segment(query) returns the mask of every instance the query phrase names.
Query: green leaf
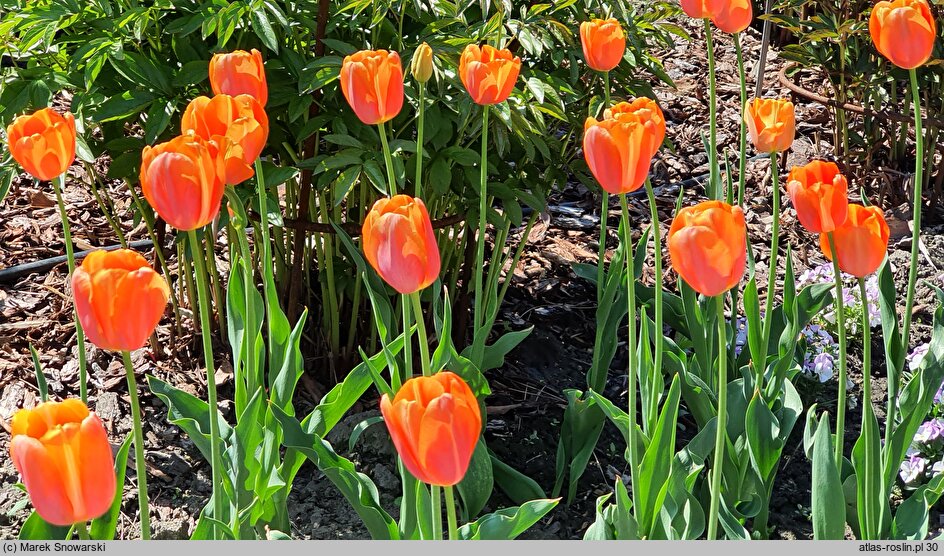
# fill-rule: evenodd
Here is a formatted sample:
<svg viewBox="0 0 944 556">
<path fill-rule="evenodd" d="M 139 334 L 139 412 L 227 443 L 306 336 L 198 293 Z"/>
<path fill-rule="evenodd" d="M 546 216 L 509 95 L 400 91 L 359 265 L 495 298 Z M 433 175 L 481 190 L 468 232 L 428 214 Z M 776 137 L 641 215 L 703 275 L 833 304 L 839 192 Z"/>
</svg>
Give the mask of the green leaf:
<svg viewBox="0 0 944 556">
<path fill-rule="evenodd" d="M 121 505 L 123 496 L 129 450 L 133 441 L 133 435 L 129 434 L 121 445 L 115 457 L 114 467 L 116 476 L 116 492 L 111 507 L 104 515 L 92 520 L 90 530 L 90 538 L 96 540 L 115 540 L 117 524 L 121 511 Z"/>
<path fill-rule="evenodd" d="M 536 481 L 505 463 L 489 450 L 489 455 L 491 459 L 493 476 L 498 486 L 514 503 L 521 504 L 532 499 L 547 498 L 546 493 Z"/>
<path fill-rule="evenodd" d="M 463 521 L 467 521 L 473 518 L 481 512 L 494 490 L 494 480 L 490 458 L 484 440 L 480 438 L 476 446 L 466 474 L 456 486 L 462 501 L 461 509 Z"/>
<path fill-rule="evenodd" d="M 640 534 L 644 537 L 649 537 L 666 493 L 665 484 L 669 476 L 671 465 L 675 450 L 675 440 L 680 392 L 680 379 L 677 373 L 673 380 L 648 447 L 644 454 L 639 467 L 639 486 L 635 488 L 637 505 L 636 513 Z"/>
<path fill-rule="evenodd" d="M 30 343 L 29 348 L 34 368 L 34 373 L 36 380 L 38 389 L 40 394 L 40 398 L 42 402 L 48 401 L 48 387 L 47 383 L 38 354 L 32 343 Z"/>
<path fill-rule="evenodd" d="M 765 484 L 776 470 L 785 439 L 781 437 L 780 422 L 770 409 L 759 391 L 756 391 L 748 405 L 744 420 L 747 444 L 751 462 Z"/>
<path fill-rule="evenodd" d="M 812 466 L 812 521 L 815 540 L 840 540 L 844 539 L 845 523 L 845 502 L 839 472 L 836 466 L 829 424 L 828 413 L 824 413 L 820 420 L 813 439 Z"/>
<path fill-rule="evenodd" d="M 44 540 L 64 540 L 70 537 L 73 528 L 69 526 L 57 526 L 50 524 L 41 518 L 37 512 L 33 511 L 24 523 L 19 532 L 18 539 L 35 541 Z"/>
<path fill-rule="evenodd" d="M 284 446 L 298 451 L 310 459 L 341 492 L 361 518 L 373 539 L 395 540 L 399 538 L 398 524 L 380 506 L 378 493 L 376 487 L 369 477 L 356 471 L 352 462 L 336 454 L 329 443 L 316 434 L 306 433 L 296 419 L 274 405 L 270 405 L 274 417 L 281 424 L 284 436 Z"/>
<path fill-rule="evenodd" d="M 250 11 L 250 20 L 253 31 L 266 47 L 277 54 L 279 51 L 279 44 L 277 38 L 266 13 L 262 7 Z"/>
<path fill-rule="evenodd" d="M 557 497 L 563 486 L 565 478 L 569 476 L 567 500 L 568 504 L 572 503 L 576 496 L 577 484 L 587 466 L 598 441 L 606 420 L 605 415 L 592 397 L 584 396 L 580 390 L 568 389 L 564 391 L 567 400 L 561 426 L 561 431 L 557 449 L 556 466 L 556 476 L 553 495 Z"/>
<path fill-rule="evenodd" d="M 559 503 L 559 499 L 542 499 L 528 502 L 520 506 L 500 510 L 484 516 L 473 523 L 463 525 L 458 532 L 460 540 L 511 540 L 516 538 L 536 523 L 554 508 Z"/>
</svg>

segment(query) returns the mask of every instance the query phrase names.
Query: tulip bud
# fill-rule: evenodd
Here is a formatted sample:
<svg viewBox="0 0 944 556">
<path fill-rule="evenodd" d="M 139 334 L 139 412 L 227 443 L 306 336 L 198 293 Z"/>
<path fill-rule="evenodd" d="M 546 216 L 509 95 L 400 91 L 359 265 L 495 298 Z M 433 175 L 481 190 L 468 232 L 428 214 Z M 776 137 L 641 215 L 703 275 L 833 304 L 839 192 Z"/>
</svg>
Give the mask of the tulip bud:
<svg viewBox="0 0 944 556">
<path fill-rule="evenodd" d="M 745 106 L 744 119 L 747 125 L 750 138 L 757 151 L 765 153 L 784 152 L 790 148 L 795 138 L 795 110 L 792 102 L 781 99 L 755 98 Z"/>
<path fill-rule="evenodd" d="M 833 232 L 839 267 L 844 272 L 859 278 L 863 278 L 877 271 L 885 258 L 889 239 L 890 231 L 881 209 L 875 206 L 866 207 L 858 204 L 849 204 L 847 217 L 844 223 Z M 829 245 L 828 234 L 820 234 L 820 242 L 823 253 L 829 260 L 833 260 L 833 254 Z"/>
<path fill-rule="evenodd" d="M 442 371 L 433 375 L 413 378 L 405 382 L 392 400 L 387 394 L 383 395 L 380 406 L 384 421 L 404 465 L 411 474 L 424 483 L 441 486 L 453 486 L 462 480 L 467 471 L 481 432 L 481 415 L 478 401 L 469 386 L 457 375 L 448 371 Z"/>
<path fill-rule="evenodd" d="M 164 278 L 154 271 L 141 254 L 132 250 L 121 249 L 113 251 L 96 250 L 90 253 L 72 275 L 72 287 L 76 311 L 89 340 L 100 349 L 116 351 L 133 351 L 143 347 L 161 319 L 169 298 L 169 289 Z"/>
<path fill-rule="evenodd" d="M 847 193 L 848 184 L 846 179 L 840 172 L 835 163 L 819 161 L 814 161 L 806 165 L 794 167 L 789 174 L 786 188 L 802 225 L 813 233 L 831 232 L 844 223 L 847 217 L 848 204 Z"/>
<path fill-rule="evenodd" d="M 672 267 L 686 283 L 699 293 L 711 297 L 723 294 L 737 285 L 745 272 L 746 256 L 746 229 L 744 215 L 740 208 L 714 199 L 681 209 L 673 220 L 667 239 Z"/>
<path fill-rule="evenodd" d="M 383 198 L 377 201 L 368 214 L 362 226 L 362 243 L 366 259 L 383 279 L 401 294 L 409 294 L 424 289 L 434 282 L 439 275 L 441 263 L 439 250 L 426 207 L 422 200 L 405 195 L 397 195 L 391 198 Z"/>
<path fill-rule="evenodd" d="M 459 74 L 463 84 L 475 103 L 481 105 L 494 105 L 505 101 L 511 93 L 519 76 L 521 65 L 521 60 L 507 49 L 497 49 L 489 45 L 479 46 L 475 44 L 469 44 L 464 50 L 460 57 Z"/>
<path fill-rule="evenodd" d="M 630 103 L 622 102 L 605 111 L 603 119 L 599 121 L 591 117 L 586 120 L 583 144 L 584 154 L 588 167 L 603 189 L 612 194 L 623 194 L 637 190 L 644 184 L 649 172 L 652 159 L 664 140 L 666 128 L 663 112 L 653 100 L 642 97 Z"/>
<path fill-rule="evenodd" d="M 926 0 L 894 0 L 879 2 L 873 7 L 869 23 L 870 34 L 877 50 L 894 64 L 904 69 L 914 69 L 924 64 L 931 56 L 937 35 L 935 19 Z"/>
<path fill-rule="evenodd" d="M 229 139 L 229 148 L 223 153 L 225 170 L 223 178 L 227 185 L 236 185 L 254 176 L 253 165 L 261 153 L 268 138 L 269 126 L 267 115 L 261 104 L 252 96 L 243 94 L 234 97 L 226 94 L 218 94 L 211 98 L 204 96 L 197 97 L 188 105 L 181 120 L 181 130 L 183 134 L 193 134 L 207 141 L 215 141 L 221 148 L 224 143 L 222 137 Z"/>
<path fill-rule="evenodd" d="M 102 421 L 78 399 L 68 399 L 62 402 L 44 402 L 31 410 L 23 409 L 14 414 L 11 425 L 10 453 L 13 464 L 20 475 L 36 511 L 46 522 L 59 526 L 68 526 L 78 523 L 85 528 L 85 522 L 103 515 L 112 506 L 117 486 L 112 453 Z"/>
<path fill-rule="evenodd" d="M 195 230 L 209 224 L 218 214 L 224 192 L 226 170 L 224 166 L 225 155 L 232 147 L 230 140 L 223 136 L 219 145 L 215 140 L 208 141 L 197 135 L 190 133 L 152 147 L 147 146 L 143 149 L 140 179 L 143 195 L 150 205 L 167 223 L 181 231 Z"/>
<path fill-rule="evenodd" d="M 261 54 L 257 49 L 248 52 L 240 50 L 228 53 L 218 53 L 213 56 L 209 65 L 209 77 L 213 94 L 226 94 L 234 96 L 245 94 L 252 96 L 263 106 L 267 104 L 268 94 L 267 83 Z"/>
<path fill-rule="evenodd" d="M 416 48 L 411 63 L 411 73 L 415 80 L 420 83 L 425 83 L 431 78 L 433 71 L 433 53 L 431 47 L 425 41 Z"/>
<path fill-rule="evenodd" d="M 65 173 L 75 158 L 76 144 L 76 129 L 73 115 L 69 112 L 62 116 L 50 108 L 44 108 L 32 114 L 18 117 L 7 129 L 9 149 L 14 159 L 30 174 L 38 180 L 49 181 Z"/>
<path fill-rule="evenodd" d="M 362 122 L 368 125 L 382 124 L 394 118 L 401 110 L 404 98 L 403 85 L 403 74 L 400 57 L 397 52 L 382 50 L 362 50 L 344 58 L 340 73 L 341 90 L 348 103 Z"/>
</svg>

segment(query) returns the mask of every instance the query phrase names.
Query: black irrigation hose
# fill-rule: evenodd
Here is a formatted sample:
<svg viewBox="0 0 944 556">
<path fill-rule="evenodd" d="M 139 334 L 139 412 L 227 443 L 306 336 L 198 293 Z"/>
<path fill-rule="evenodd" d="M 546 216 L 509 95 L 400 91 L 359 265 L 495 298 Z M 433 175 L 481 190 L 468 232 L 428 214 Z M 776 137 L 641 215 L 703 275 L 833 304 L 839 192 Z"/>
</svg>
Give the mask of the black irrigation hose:
<svg viewBox="0 0 944 556">
<path fill-rule="evenodd" d="M 48 259 L 35 261 L 18 265 L 0 270 L 0 283 L 9 283 L 32 273 L 46 272 L 54 267 L 67 261 L 67 256 L 57 256 Z M 121 245 L 114 245 L 106 247 L 75 253 L 75 260 L 79 261 L 92 252 L 98 250 L 112 251 L 121 248 Z M 153 246 L 152 240 L 140 240 L 129 243 L 129 248 L 138 249 L 147 248 Z"/>
</svg>

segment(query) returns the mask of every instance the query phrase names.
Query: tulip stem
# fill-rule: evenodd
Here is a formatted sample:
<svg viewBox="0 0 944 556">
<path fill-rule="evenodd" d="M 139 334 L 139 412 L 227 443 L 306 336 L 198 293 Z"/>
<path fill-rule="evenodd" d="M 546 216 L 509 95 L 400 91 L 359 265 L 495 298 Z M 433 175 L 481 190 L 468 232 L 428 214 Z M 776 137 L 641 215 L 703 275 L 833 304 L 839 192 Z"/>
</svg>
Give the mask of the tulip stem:
<svg viewBox="0 0 944 556">
<path fill-rule="evenodd" d="M 138 494 L 138 500 L 141 523 L 141 530 L 142 540 L 149 540 L 151 536 L 149 521 L 149 506 L 147 486 L 147 473 L 144 450 L 144 444 L 141 415 L 134 369 L 129 351 L 122 351 L 122 357 L 125 368 L 133 422 L 133 431 Z M 79 527 L 81 536 L 81 531 L 86 527 L 82 523 Z"/>
<path fill-rule="evenodd" d="M 259 230 L 262 244 L 259 252 L 262 260 L 263 282 L 263 292 L 265 299 L 264 307 L 268 308 L 270 302 L 274 297 L 274 293 L 270 290 L 274 282 L 272 263 L 272 258 L 270 252 L 269 221 L 268 222 L 267 194 L 261 158 L 256 158 L 255 163 L 255 174 L 259 204 L 260 216 Z M 272 345 L 273 339 L 271 314 L 267 320 L 267 325 L 269 348 L 269 353 L 273 352 Z"/>
<path fill-rule="evenodd" d="M 601 188 L 602 199 L 601 200 L 600 223 L 600 234 L 598 252 L 597 287 L 597 299 L 599 304 L 602 298 L 605 287 L 605 264 L 607 229 L 607 221 L 609 209 L 609 193 L 605 190 Z M 604 87 L 604 112 L 610 105 L 610 75 L 608 71 L 603 73 Z"/>
<path fill-rule="evenodd" d="M 63 227 L 64 241 L 67 257 L 67 262 L 70 280 L 75 270 L 75 259 L 70 225 L 62 193 L 65 183 L 65 173 L 51 180 L 56 197 L 58 208 Z M 78 317 L 78 313 L 73 308 L 73 315 L 76 331 L 78 348 L 80 397 L 83 403 L 87 403 L 87 369 L 84 330 Z"/>
<path fill-rule="evenodd" d="M 222 462 L 220 448 L 220 435 L 218 417 L 218 408 L 214 360 L 210 327 L 210 318 L 208 309 L 209 297 L 206 274 L 202 254 L 202 248 L 195 230 L 189 230 L 188 234 L 191 247 L 191 257 L 194 262 L 197 285 L 202 338 L 205 364 L 206 369 L 211 443 L 212 493 L 214 504 L 213 519 L 224 522 L 223 510 L 222 475 Z M 260 218 L 264 218 L 265 207 L 259 207 L 263 214 Z"/>
<path fill-rule="evenodd" d="M 863 377 L 863 405 L 861 430 L 866 431 L 875 420 L 871 397 L 871 335 L 867 293 L 865 283 L 865 279 L 860 277 L 858 281 L 859 289 L 863 305 L 862 309 L 863 361 L 862 373 Z M 875 539 L 878 532 L 881 511 L 877 505 L 880 501 L 873 499 L 865 500 L 864 509 L 860 506 L 859 512 L 863 539 Z M 878 492 L 886 488 L 881 479 L 867 464 L 862 471 L 857 469 L 857 479 L 865 482 L 865 493 Z M 896 399 L 889 396 L 889 409 L 897 403 Z M 888 496 L 892 486 L 888 486 L 884 495 Z M 863 442 L 864 433 L 860 434 L 859 442 Z M 880 486 L 876 487 L 877 480 Z"/>
<path fill-rule="evenodd" d="M 772 234 L 769 266 L 768 271 L 768 284 L 764 308 L 763 347 L 766 355 L 769 346 L 773 317 L 772 309 L 775 296 L 775 291 L 777 272 L 777 263 L 779 251 L 780 221 L 780 212 L 781 202 L 779 186 L 779 170 L 777 153 L 770 153 L 771 185 L 773 195 L 772 208 Z M 762 368 L 757 371 L 762 375 L 766 369 Z M 766 363 L 761 363 L 764 368 Z"/>
<path fill-rule="evenodd" d="M 912 94 L 915 123 L 915 136 L 916 164 L 914 181 L 913 204 L 913 225 L 911 247 L 911 255 L 905 311 L 903 316 L 902 349 L 897 368 L 901 368 L 910 343 L 910 336 L 919 256 L 921 217 L 923 202 L 923 179 L 924 143 L 921 110 L 921 101 L 915 68 L 909 71 Z M 887 432 L 894 424 L 897 411 L 897 396 L 899 377 L 895 365 L 888 370 L 890 375 L 889 388 L 889 412 L 886 421 L 886 428 Z"/>
<path fill-rule="evenodd" d="M 416 172 L 414 188 L 414 196 L 422 199 L 422 175 L 423 165 L 424 143 L 425 100 L 426 82 L 418 82 L 418 118 L 417 122 L 416 165 Z"/>
<path fill-rule="evenodd" d="M 442 527 L 442 503 L 440 493 L 440 486 L 436 485 L 430 485 L 431 494 L 432 532 L 433 537 L 432 540 L 443 540 L 442 537 L 443 532 Z"/>
<path fill-rule="evenodd" d="M 400 383 L 405 382 L 414 376 L 414 371 L 412 357 L 412 348 L 411 333 L 412 327 L 410 311 L 410 302 L 409 295 L 405 294 L 401 296 L 403 327 L 403 334 L 404 338 L 403 345 L 403 350 L 405 366 L 404 373 L 405 375 Z"/>
<path fill-rule="evenodd" d="M 837 469 L 842 469 L 844 441 L 844 428 L 847 392 L 847 363 L 846 358 L 847 347 L 842 277 L 841 271 L 839 267 L 834 238 L 834 232 L 827 232 L 827 239 L 832 259 L 835 287 L 835 306 L 837 329 L 839 345 L 839 376 L 838 395 L 836 415 L 836 435 L 835 456 Z"/>
<path fill-rule="evenodd" d="M 663 322 L 662 269 L 662 248 L 658 209 L 651 180 L 647 177 L 645 184 L 650 206 L 654 249 L 654 262 L 655 282 L 653 290 L 654 297 L 655 331 L 653 338 L 655 342 L 654 361 L 653 369 L 657 372 L 661 372 L 662 367 L 664 340 Z"/>
<path fill-rule="evenodd" d="M 713 466 L 711 480 L 709 517 L 707 539 L 716 540 L 719 518 L 720 496 L 726 434 L 727 378 L 727 333 L 724 312 L 724 296 L 719 294 L 716 299 L 719 341 L 717 407 L 718 412 Z"/>
<path fill-rule="evenodd" d="M 432 376 L 431 363 L 429 353 L 429 348 L 427 331 L 423 314 L 419 292 L 415 292 L 409 295 L 412 304 L 418 333 L 420 354 L 423 376 Z"/>
<path fill-rule="evenodd" d="M 637 500 L 639 473 L 636 434 L 637 399 L 636 390 L 637 381 L 636 370 L 636 327 L 635 294 L 635 280 L 633 268 L 633 252 L 632 237 L 627 200 L 627 195 L 620 195 L 621 213 L 624 233 L 626 276 L 628 304 L 628 411 L 630 428 L 628 438 L 628 446 L 632 487 L 633 508 L 637 511 L 639 507 Z"/>
<path fill-rule="evenodd" d="M 706 36 L 709 82 L 709 167 L 710 173 L 707 191 L 709 199 L 720 199 L 720 168 L 717 153 L 717 102 L 715 68 L 713 36 L 710 19 L 706 18 L 704 21 Z"/>
<path fill-rule="evenodd" d="M 89 533 L 87 526 L 87 522 L 79 522 L 74 525 L 74 527 L 80 540 L 86 541 L 90 540 Z"/>
<path fill-rule="evenodd" d="M 386 134 L 385 123 L 378 123 L 378 129 L 384 155 L 387 174 L 388 186 L 388 194 L 391 198 L 396 195 L 396 182 L 393 164 L 392 157 Z"/>
<path fill-rule="evenodd" d="M 489 106 L 485 105 L 483 109 L 481 148 L 479 200 L 479 220 L 476 259 L 476 265 L 473 270 L 475 282 L 474 298 L 473 331 L 473 338 L 478 334 L 483 322 L 483 273 L 485 253 L 487 197 L 487 156 L 489 113 Z M 482 353 L 474 353 L 481 350 L 473 350 L 473 363 L 478 366 L 482 363 Z M 484 341 L 477 343 L 473 341 L 473 345 L 480 345 L 484 347 Z"/>
<path fill-rule="evenodd" d="M 739 150 L 739 166 L 738 185 L 737 204 L 743 207 L 745 194 L 746 170 L 746 139 L 746 124 L 743 115 L 743 111 L 747 101 L 747 91 L 746 76 L 744 68 L 743 55 L 739 37 L 741 33 L 734 33 L 734 41 L 737 63 L 740 81 L 740 107 Z"/>
<path fill-rule="evenodd" d="M 446 486 L 444 488 L 448 525 L 448 540 L 458 540 L 458 533 L 456 513 L 456 508 L 454 499 L 453 486 Z"/>
</svg>

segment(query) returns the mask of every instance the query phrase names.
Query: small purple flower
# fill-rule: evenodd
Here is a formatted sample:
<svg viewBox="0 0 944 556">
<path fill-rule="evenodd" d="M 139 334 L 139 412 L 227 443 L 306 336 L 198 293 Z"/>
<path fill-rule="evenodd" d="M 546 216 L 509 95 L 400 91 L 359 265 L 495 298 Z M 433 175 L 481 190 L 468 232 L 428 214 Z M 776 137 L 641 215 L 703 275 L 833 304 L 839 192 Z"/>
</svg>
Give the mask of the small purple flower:
<svg viewBox="0 0 944 556">
<path fill-rule="evenodd" d="M 904 483 L 909 486 L 916 486 L 924 472 L 927 464 L 927 460 L 919 455 L 913 454 L 905 459 L 901 465 L 899 474 Z"/>
<path fill-rule="evenodd" d="M 935 418 L 921 424 L 917 430 L 914 437 L 913 442 L 923 444 L 931 444 L 944 439 L 944 419 L 940 418 Z"/>
<path fill-rule="evenodd" d="M 917 371 L 923 359 L 927 354 L 930 347 L 930 343 L 924 343 L 917 346 L 906 358 L 910 370 L 913 372 Z"/>
<path fill-rule="evenodd" d="M 818 379 L 822 383 L 827 381 L 834 376 L 834 361 L 832 355 L 824 352 L 815 356 L 813 360 L 813 373 L 817 375 Z"/>
<path fill-rule="evenodd" d="M 944 472 L 944 461 L 939 460 L 933 464 L 931 468 L 931 472 L 932 476 L 935 476 L 943 472 Z"/>
</svg>

